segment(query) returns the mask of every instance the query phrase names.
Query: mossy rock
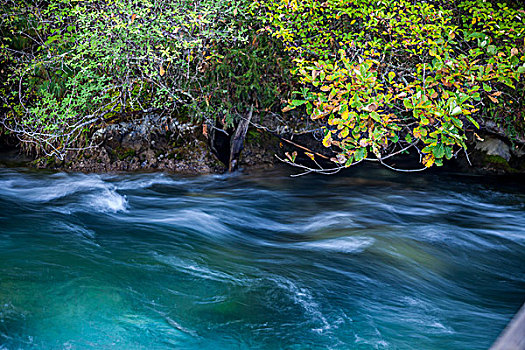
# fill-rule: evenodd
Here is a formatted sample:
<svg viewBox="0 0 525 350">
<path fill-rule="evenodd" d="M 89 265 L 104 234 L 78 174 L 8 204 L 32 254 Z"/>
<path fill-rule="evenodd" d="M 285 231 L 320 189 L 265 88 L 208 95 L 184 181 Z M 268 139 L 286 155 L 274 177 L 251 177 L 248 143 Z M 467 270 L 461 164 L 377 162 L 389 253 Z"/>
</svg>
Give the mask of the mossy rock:
<svg viewBox="0 0 525 350">
<path fill-rule="evenodd" d="M 494 155 L 490 155 L 486 154 L 483 159 L 483 162 L 485 166 L 496 169 L 500 170 L 504 170 L 506 172 L 511 173 L 515 173 L 519 172 L 518 170 L 510 166 L 509 162 L 504 158 L 500 156 Z"/>
<path fill-rule="evenodd" d="M 123 160 L 130 157 L 134 157 L 136 155 L 136 151 L 134 149 L 128 148 L 119 148 L 121 147 L 114 149 L 112 153 L 120 160 L 122 161 Z"/>
</svg>

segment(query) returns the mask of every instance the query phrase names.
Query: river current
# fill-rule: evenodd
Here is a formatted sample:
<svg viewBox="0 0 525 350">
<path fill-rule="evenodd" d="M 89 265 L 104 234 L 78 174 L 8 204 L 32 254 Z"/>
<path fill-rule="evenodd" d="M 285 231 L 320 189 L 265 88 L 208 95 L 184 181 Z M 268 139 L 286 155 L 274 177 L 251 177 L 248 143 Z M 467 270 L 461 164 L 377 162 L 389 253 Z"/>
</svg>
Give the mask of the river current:
<svg viewBox="0 0 525 350">
<path fill-rule="evenodd" d="M 525 187 L 497 184 L 483 179 L 431 174 L 402 175 L 379 169 L 360 168 L 336 176 L 291 178 L 281 171 L 247 175 L 180 177 L 162 174 L 96 175 L 37 172 L 20 169 L 0 169 L 0 349 L 419 349 L 487 349 L 525 300 Z"/>
</svg>

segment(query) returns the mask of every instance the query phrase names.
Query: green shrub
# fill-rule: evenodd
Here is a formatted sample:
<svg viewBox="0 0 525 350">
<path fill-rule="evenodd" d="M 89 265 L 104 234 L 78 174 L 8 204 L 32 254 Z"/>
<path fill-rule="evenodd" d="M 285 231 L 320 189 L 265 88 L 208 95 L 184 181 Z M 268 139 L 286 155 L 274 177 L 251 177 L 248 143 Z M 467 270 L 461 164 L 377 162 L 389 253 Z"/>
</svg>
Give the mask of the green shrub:
<svg viewBox="0 0 525 350">
<path fill-rule="evenodd" d="M 151 111 L 168 112 L 185 111 L 200 104 L 207 67 L 220 54 L 219 47 L 227 47 L 247 40 L 247 35 L 239 29 L 234 19 L 238 15 L 240 1 L 188 0 L 160 2 L 156 1 L 92 0 L 84 1 L 52 0 L 40 3 L 11 0 L 6 8 L 6 15 L 2 16 L 2 36 L 6 38 L 2 45 L 2 60 L 7 61 L 11 68 L 9 76 L 2 88 L 8 95 L 3 104 L 7 111 L 2 121 L 6 129 L 16 133 L 20 138 L 47 154 L 62 156 L 66 150 L 74 148 L 93 125 L 109 120 Z M 17 49 L 13 43 L 20 38 L 26 38 L 23 47 Z"/>
<path fill-rule="evenodd" d="M 461 149 L 465 149 L 466 131 L 495 116 L 486 114 L 487 105 L 497 105 L 503 108 L 508 120 L 499 122 L 512 126 L 516 133 L 524 133 L 523 87 L 525 72 L 525 10 L 502 3 L 491 3 L 479 0 L 457 2 L 446 0 L 427 2 L 413 2 L 406 0 L 330 0 L 322 2 L 315 0 L 263 0 L 254 3 L 253 8 L 260 9 L 260 19 L 266 23 L 267 31 L 284 43 L 288 51 L 294 58 L 293 74 L 302 86 L 284 108 L 284 112 L 298 107 L 305 108 L 312 119 L 321 121 L 325 134 L 323 145 L 332 149 L 337 155 L 331 159 L 341 167 L 349 166 L 364 160 L 374 160 L 385 164 L 386 159 L 405 150 L 416 149 L 425 168 L 451 158 Z"/>
</svg>

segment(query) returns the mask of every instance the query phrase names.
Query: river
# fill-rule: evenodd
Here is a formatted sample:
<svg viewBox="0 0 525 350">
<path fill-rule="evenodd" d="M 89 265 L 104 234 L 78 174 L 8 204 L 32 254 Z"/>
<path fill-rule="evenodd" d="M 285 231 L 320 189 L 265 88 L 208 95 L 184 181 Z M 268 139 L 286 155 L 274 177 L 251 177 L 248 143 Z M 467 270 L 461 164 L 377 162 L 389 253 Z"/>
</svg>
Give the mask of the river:
<svg viewBox="0 0 525 350">
<path fill-rule="evenodd" d="M 525 300 L 525 188 L 521 185 L 502 185 L 477 177 L 425 174 L 408 175 L 364 167 L 335 176 L 290 178 L 283 170 L 249 175 L 182 177 L 160 174 L 105 175 L 56 173 L 0 168 L 0 349 L 416 349 L 487 349 Z"/>
</svg>

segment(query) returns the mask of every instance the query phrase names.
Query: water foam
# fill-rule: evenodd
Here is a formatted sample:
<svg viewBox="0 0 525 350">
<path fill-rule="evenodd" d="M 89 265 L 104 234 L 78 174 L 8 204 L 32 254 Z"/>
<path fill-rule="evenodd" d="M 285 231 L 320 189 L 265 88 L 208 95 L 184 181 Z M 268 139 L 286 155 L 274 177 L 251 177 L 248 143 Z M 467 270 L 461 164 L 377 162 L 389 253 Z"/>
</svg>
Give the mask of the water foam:
<svg viewBox="0 0 525 350">
<path fill-rule="evenodd" d="M 308 250 L 314 250 L 345 253 L 358 253 L 363 251 L 374 244 L 375 239 L 371 237 L 342 237 L 340 238 L 328 239 L 310 242 L 304 242 L 291 244 L 296 248 Z"/>
<path fill-rule="evenodd" d="M 126 197 L 119 194 L 113 189 L 108 188 L 104 188 L 101 193 L 93 194 L 88 197 L 88 205 L 92 208 L 99 212 L 109 212 L 113 213 L 122 212 L 127 210 L 128 203 Z"/>
<path fill-rule="evenodd" d="M 16 180 L 3 181 L 3 194 L 31 203 L 35 203 L 39 204 L 48 203 L 57 211 L 68 214 L 79 211 L 87 211 L 94 210 L 100 212 L 112 212 L 114 213 L 127 210 L 127 199 L 123 196 L 117 193 L 117 189 L 113 184 L 106 182 L 100 175 L 68 174 L 61 173 L 51 175 L 50 178 L 32 177 L 28 177 L 18 174 Z"/>
</svg>

